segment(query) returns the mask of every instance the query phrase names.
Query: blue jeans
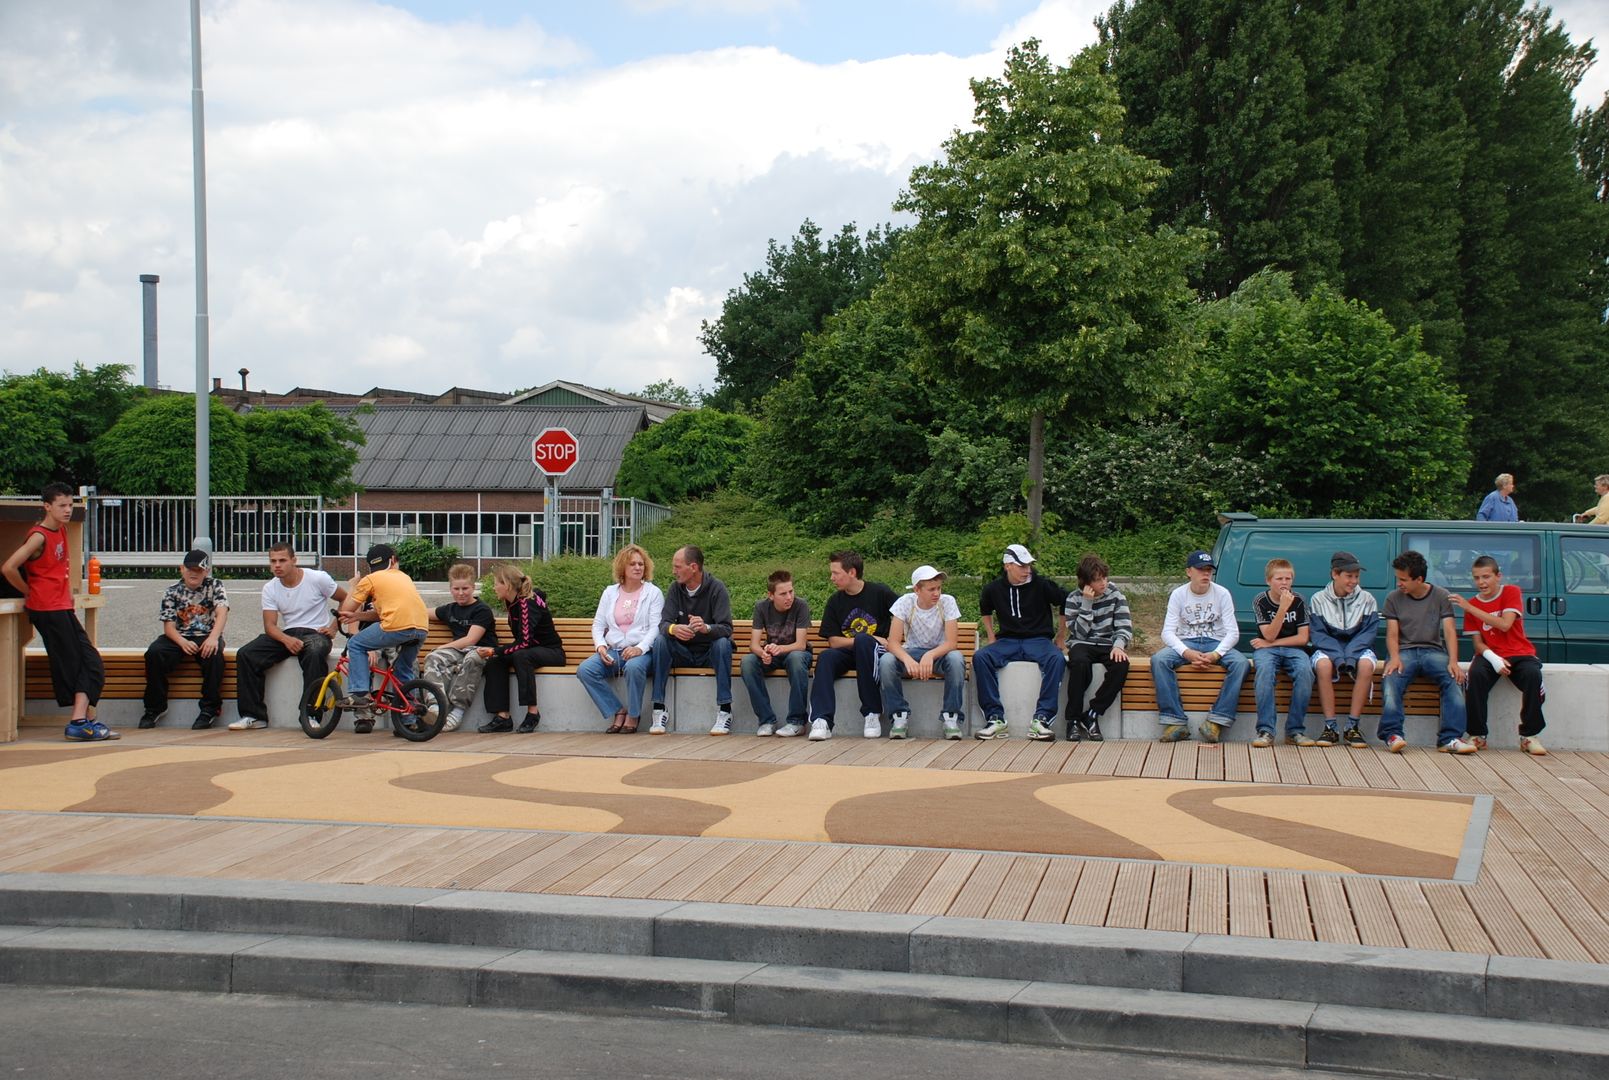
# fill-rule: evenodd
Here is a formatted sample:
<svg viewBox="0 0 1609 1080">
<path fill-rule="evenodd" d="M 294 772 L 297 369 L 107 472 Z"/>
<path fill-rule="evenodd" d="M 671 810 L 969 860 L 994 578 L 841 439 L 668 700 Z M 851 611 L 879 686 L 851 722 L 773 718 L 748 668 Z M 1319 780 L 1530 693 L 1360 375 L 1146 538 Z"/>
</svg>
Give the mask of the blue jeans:
<svg viewBox="0 0 1609 1080">
<path fill-rule="evenodd" d="M 629 718 L 641 717 L 643 696 L 653 665 L 652 652 L 645 652 L 628 660 L 623 659 L 621 649 L 612 647 L 607 650 L 613 664 L 605 664 L 602 657 L 595 652 L 578 666 L 577 676 L 604 718 L 612 718 L 622 707 L 619 697 L 609 684 L 610 680 L 623 674 L 626 682 L 627 700 L 626 710 Z"/>
<path fill-rule="evenodd" d="M 716 686 L 716 701 L 719 708 L 728 709 L 732 701 L 731 678 L 731 661 L 733 654 L 733 644 L 730 637 L 714 637 L 685 643 L 662 631 L 653 641 L 651 649 L 652 665 L 653 701 L 657 704 L 664 704 L 672 667 L 712 667 Z"/>
<path fill-rule="evenodd" d="M 1416 677 L 1425 677 L 1436 683 L 1440 690 L 1440 725 L 1437 738 L 1438 747 L 1465 734 L 1466 710 L 1463 689 L 1450 673 L 1448 654 L 1443 650 L 1420 647 L 1401 649 L 1399 653 L 1403 671 L 1383 677 L 1383 697 L 1378 736 L 1382 741 L 1403 732 L 1403 694 Z"/>
<path fill-rule="evenodd" d="M 1292 692 L 1285 731 L 1287 735 L 1304 734 L 1306 713 L 1311 697 L 1314 679 L 1311 659 L 1304 649 L 1292 647 L 1269 647 L 1256 650 L 1254 654 L 1254 682 L 1257 711 L 1257 731 L 1273 734 L 1277 725 L 1277 711 L 1275 693 L 1278 673 L 1283 669 L 1291 676 Z"/>
<path fill-rule="evenodd" d="M 759 725 L 775 724 L 777 719 L 766 688 L 766 671 L 785 669 L 789 686 L 787 722 L 803 725 L 808 721 L 808 709 L 809 673 L 813 657 L 808 648 L 785 653 L 779 662 L 767 664 L 752 652 L 743 656 L 740 667 L 742 679 Z"/>
<path fill-rule="evenodd" d="M 1184 724 L 1188 722 L 1180 697 L 1175 669 L 1187 663 L 1179 652 L 1171 648 L 1165 648 L 1151 657 L 1151 670 L 1159 708 L 1159 720 L 1162 725 Z M 1232 725 L 1236 718 L 1241 687 L 1250 665 L 1244 654 L 1232 649 L 1220 657 L 1219 663 L 1225 670 L 1223 685 L 1206 719 L 1226 727 Z M 1182 639 L 1185 646 L 1199 652 L 1210 652 L 1216 649 L 1218 642 L 1211 638 Z"/>
<path fill-rule="evenodd" d="M 811 691 L 810 712 L 812 717 L 826 719 L 830 730 L 834 727 L 836 704 L 835 680 L 845 671 L 853 666 L 862 714 L 879 713 L 881 706 L 881 696 L 877 681 L 877 650 L 881 648 L 873 634 L 861 633 L 854 636 L 852 646 L 825 649 L 817 662 L 817 669 Z"/>
<path fill-rule="evenodd" d="M 965 662 L 961 652 L 951 651 L 938 658 L 934 665 L 935 673 L 943 678 L 944 684 L 942 711 L 959 715 L 964 708 Z M 879 678 L 885 715 L 910 710 L 903 689 L 904 679 L 908 677 L 904 664 L 892 653 L 884 653 L 879 662 L 880 667 Z M 907 648 L 907 653 L 918 662 L 931 649 Z"/>
<path fill-rule="evenodd" d="M 348 660 L 347 689 L 353 695 L 368 693 L 371 682 L 369 652 L 391 647 L 398 648 L 398 655 L 392 670 L 398 680 L 405 682 L 416 677 L 416 663 L 419 650 L 427 635 L 424 629 L 385 630 L 376 622 L 369 623 L 347 642 L 346 653 Z"/>
<path fill-rule="evenodd" d="M 998 638 L 992 643 L 977 650 L 974 656 L 974 669 L 978 702 L 986 718 L 999 717 L 1004 714 L 999 692 L 999 671 L 1012 661 L 1034 662 L 1040 669 L 1040 690 L 1033 716 L 1048 721 L 1058 713 L 1061 687 L 1067 660 L 1049 636 L 1028 638 Z"/>
</svg>

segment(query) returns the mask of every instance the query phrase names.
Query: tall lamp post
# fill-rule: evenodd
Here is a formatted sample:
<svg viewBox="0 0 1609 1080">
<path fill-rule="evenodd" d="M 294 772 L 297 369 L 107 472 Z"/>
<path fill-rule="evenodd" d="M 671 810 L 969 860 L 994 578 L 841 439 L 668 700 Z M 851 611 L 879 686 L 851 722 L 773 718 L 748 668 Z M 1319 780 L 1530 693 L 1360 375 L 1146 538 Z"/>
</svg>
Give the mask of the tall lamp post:
<svg viewBox="0 0 1609 1080">
<path fill-rule="evenodd" d="M 206 204 L 204 132 L 204 99 L 202 83 L 200 0 L 190 0 L 192 55 L 192 120 L 196 294 L 195 338 L 196 418 L 196 536 L 193 545 L 211 554 L 213 547 L 210 531 L 210 397 L 208 391 L 210 363 L 207 281 Z"/>
</svg>

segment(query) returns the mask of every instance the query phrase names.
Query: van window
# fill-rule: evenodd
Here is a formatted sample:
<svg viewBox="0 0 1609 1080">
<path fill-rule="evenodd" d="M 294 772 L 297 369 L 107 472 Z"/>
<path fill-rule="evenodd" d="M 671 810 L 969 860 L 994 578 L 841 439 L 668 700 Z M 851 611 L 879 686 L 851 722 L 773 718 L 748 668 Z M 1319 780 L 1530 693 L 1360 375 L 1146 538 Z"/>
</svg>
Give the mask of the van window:
<svg viewBox="0 0 1609 1080">
<path fill-rule="evenodd" d="M 1297 589 L 1305 594 L 1330 584 L 1330 558 L 1337 551 L 1349 551 L 1366 567 L 1360 581 L 1364 587 L 1377 590 L 1393 587 L 1394 580 L 1390 567 L 1389 532 L 1383 529 L 1374 531 L 1253 529 L 1247 535 L 1238 574 L 1238 585 L 1262 588 L 1266 582 L 1265 570 L 1267 562 L 1275 558 L 1285 558 L 1293 564 Z"/>
<path fill-rule="evenodd" d="M 1565 591 L 1574 594 L 1609 595 L 1609 537 L 1590 537 L 1560 536 Z"/>
<path fill-rule="evenodd" d="M 1456 592 L 1468 592 L 1472 587 L 1471 570 L 1474 559 L 1482 555 L 1489 555 L 1497 559 L 1505 584 L 1517 585 L 1526 595 L 1540 591 L 1540 536 L 1536 534 L 1514 533 L 1484 533 L 1472 531 L 1435 532 L 1414 532 L 1405 530 L 1402 535 L 1403 550 L 1416 550 L 1425 556 L 1429 566 L 1427 581 Z"/>
</svg>

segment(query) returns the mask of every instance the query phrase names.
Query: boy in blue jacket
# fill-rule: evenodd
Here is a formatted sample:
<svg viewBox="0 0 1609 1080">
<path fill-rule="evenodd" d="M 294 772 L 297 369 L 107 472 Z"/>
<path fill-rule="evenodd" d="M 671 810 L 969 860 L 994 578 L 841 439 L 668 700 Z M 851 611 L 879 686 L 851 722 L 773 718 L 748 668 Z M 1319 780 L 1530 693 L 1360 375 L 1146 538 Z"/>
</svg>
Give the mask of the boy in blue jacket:
<svg viewBox="0 0 1609 1080">
<path fill-rule="evenodd" d="M 1353 554 L 1341 550 L 1331 556 L 1331 584 L 1313 595 L 1309 604 L 1309 642 L 1313 649 L 1312 662 L 1326 725 L 1316 741 L 1320 746 L 1330 747 L 1344 740 L 1349 748 L 1366 748 L 1367 742 L 1359 729 L 1360 715 L 1372 685 L 1372 676 L 1378 660 L 1372 648 L 1381 618 L 1373 595 L 1359 586 L 1362 566 Z M 1354 680 L 1345 734 L 1338 730 L 1334 685 L 1343 672 L 1351 674 Z"/>
</svg>

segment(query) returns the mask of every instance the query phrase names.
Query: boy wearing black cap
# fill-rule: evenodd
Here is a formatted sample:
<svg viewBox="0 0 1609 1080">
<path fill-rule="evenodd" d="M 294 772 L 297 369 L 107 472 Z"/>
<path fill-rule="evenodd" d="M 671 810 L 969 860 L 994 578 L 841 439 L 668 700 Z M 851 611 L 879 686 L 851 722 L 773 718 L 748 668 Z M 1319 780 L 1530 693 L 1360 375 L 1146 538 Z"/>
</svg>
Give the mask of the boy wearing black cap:
<svg viewBox="0 0 1609 1080">
<path fill-rule="evenodd" d="M 138 726 L 143 729 L 153 728 L 168 706 L 168 674 L 187 657 L 194 657 L 202 671 L 203 683 L 198 714 L 191 728 L 197 730 L 210 728 L 222 709 L 221 693 L 224 668 L 224 631 L 230 606 L 223 584 L 210 575 L 210 558 L 207 552 L 195 548 L 186 554 L 181 569 L 181 580 L 164 591 L 159 614 L 164 631 L 145 652 L 146 686 L 143 712 Z"/>
<path fill-rule="evenodd" d="M 348 661 L 347 696 L 336 703 L 343 709 L 366 710 L 370 708 L 370 652 L 388 648 L 397 648 L 397 657 L 392 669 L 398 681 L 406 682 L 416 677 L 416 660 L 428 628 L 428 611 L 411 578 L 398 568 L 395 550 L 389 544 L 377 544 L 369 549 L 363 563 L 369 572 L 351 588 L 339 611 L 349 624 L 359 608 L 372 599 L 377 619 L 349 638 L 346 650 Z M 373 727 L 372 717 L 361 715 L 354 722 L 354 733 L 370 733 Z"/>
<path fill-rule="evenodd" d="M 1378 606 L 1373 595 L 1359 586 L 1363 566 L 1351 552 L 1337 551 L 1331 556 L 1331 584 L 1313 595 L 1309 604 L 1309 642 L 1313 649 L 1312 661 L 1326 726 L 1317 739 L 1318 746 L 1332 746 L 1344 741 L 1349 748 L 1365 748 L 1368 743 L 1359 728 L 1361 713 L 1372 685 L 1373 673 L 1378 662 L 1373 647 L 1380 620 Z M 1344 671 L 1354 678 L 1345 734 L 1338 730 L 1334 683 Z"/>
<path fill-rule="evenodd" d="M 1201 722 L 1200 735 L 1204 742 L 1217 743 L 1236 718 L 1241 687 L 1250 666 L 1246 657 L 1234 649 L 1240 636 L 1231 593 L 1213 580 L 1217 564 L 1210 552 L 1196 550 L 1187 559 L 1188 582 L 1171 593 L 1161 635 L 1165 648 L 1151 657 L 1151 668 L 1163 730 L 1161 742 L 1188 741 L 1191 733 L 1179 692 L 1175 668 L 1188 665 L 1201 669 L 1222 665 L 1225 674 L 1222 686 L 1209 715 Z"/>
</svg>

